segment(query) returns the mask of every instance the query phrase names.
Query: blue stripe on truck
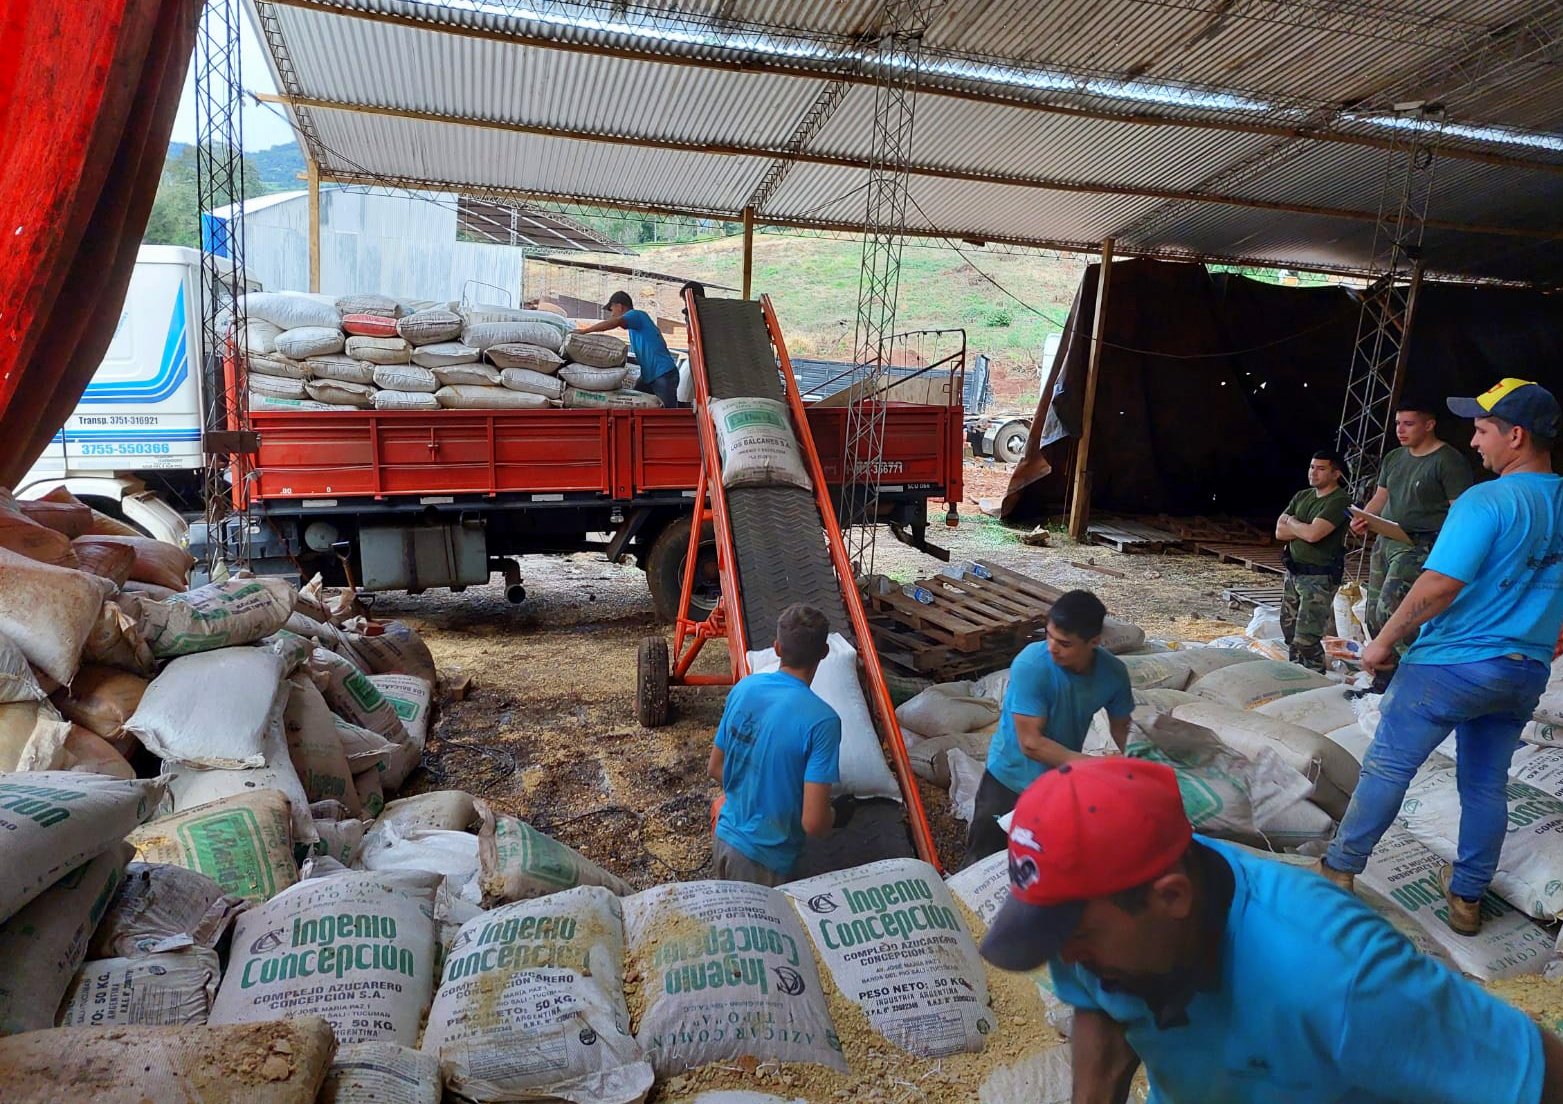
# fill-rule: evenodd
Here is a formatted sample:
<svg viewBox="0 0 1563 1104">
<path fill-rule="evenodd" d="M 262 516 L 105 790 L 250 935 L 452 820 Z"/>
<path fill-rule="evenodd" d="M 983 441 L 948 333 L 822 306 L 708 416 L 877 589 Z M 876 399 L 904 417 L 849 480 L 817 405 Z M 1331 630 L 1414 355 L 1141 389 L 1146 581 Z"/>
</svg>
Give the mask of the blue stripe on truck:
<svg viewBox="0 0 1563 1104">
<path fill-rule="evenodd" d="M 156 403 L 167 399 L 185 382 L 189 374 L 188 333 L 183 286 L 176 293 L 167 334 L 157 373 L 151 379 L 126 383 L 90 383 L 81 400 L 81 405 L 119 403 L 129 401 Z"/>
</svg>

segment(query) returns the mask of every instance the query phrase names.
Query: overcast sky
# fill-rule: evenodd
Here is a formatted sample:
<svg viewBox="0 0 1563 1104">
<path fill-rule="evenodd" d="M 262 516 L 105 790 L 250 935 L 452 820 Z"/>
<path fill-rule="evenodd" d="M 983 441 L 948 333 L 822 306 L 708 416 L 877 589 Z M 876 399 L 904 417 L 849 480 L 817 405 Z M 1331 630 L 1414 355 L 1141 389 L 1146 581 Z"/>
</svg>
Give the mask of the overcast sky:
<svg viewBox="0 0 1563 1104">
<path fill-rule="evenodd" d="M 294 133 L 280 105 L 247 103 L 243 115 L 243 143 L 245 151 L 256 151 L 295 141 Z M 276 92 L 263 46 L 247 17 L 241 25 L 241 79 L 246 90 L 253 92 Z M 196 118 L 194 96 L 194 63 L 186 80 L 171 139 L 183 143 L 193 143 L 196 135 Z"/>
</svg>

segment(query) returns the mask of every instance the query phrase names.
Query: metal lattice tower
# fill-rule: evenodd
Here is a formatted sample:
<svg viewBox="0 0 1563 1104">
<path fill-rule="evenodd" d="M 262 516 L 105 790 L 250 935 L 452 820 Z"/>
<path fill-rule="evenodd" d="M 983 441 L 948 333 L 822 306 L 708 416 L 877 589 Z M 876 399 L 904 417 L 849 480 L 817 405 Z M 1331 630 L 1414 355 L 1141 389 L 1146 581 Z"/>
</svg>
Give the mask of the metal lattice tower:
<svg viewBox="0 0 1563 1104">
<path fill-rule="evenodd" d="M 848 554 L 860 576 L 873 573 L 886 406 L 876 397 L 886 381 L 895 322 L 908 192 L 908 167 L 912 146 L 916 81 L 922 53 L 922 36 L 942 0 L 888 0 L 881 34 L 871 62 L 877 77 L 854 346 L 855 369 L 849 386 L 857 389 L 858 399 L 848 407 L 843 460 L 843 520 Z"/>
<path fill-rule="evenodd" d="M 1432 190 L 1437 145 L 1445 120 L 1441 105 L 1419 105 L 1389 154 L 1374 236 L 1374 279 L 1362 293 L 1358 329 L 1349 372 L 1337 446 L 1348 463 L 1358 499 L 1371 493 L 1393 419 L 1393 405 L 1403 381 L 1408 336 L 1422 271 L 1421 243 Z"/>
<path fill-rule="evenodd" d="M 207 0 L 197 32 L 195 55 L 196 185 L 202 261 L 201 286 L 203 385 L 206 395 L 203 491 L 210 569 L 217 578 L 226 570 L 249 563 L 249 545 L 242 457 L 236 465 L 231 431 L 249 431 L 247 391 L 241 380 L 231 388 L 223 368 L 231 334 L 241 333 L 245 323 L 242 306 L 244 260 L 242 207 L 245 197 L 242 126 L 243 87 L 241 69 L 241 0 Z M 206 214 L 230 205 L 230 216 L 224 224 Z"/>
</svg>

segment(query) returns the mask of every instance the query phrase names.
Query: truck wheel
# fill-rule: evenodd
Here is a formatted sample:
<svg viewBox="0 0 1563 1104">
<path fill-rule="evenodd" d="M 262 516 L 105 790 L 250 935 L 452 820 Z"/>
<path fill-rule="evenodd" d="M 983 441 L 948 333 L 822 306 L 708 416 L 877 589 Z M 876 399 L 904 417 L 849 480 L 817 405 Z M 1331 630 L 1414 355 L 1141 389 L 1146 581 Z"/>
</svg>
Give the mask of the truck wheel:
<svg viewBox="0 0 1563 1104">
<path fill-rule="evenodd" d="M 637 685 L 636 698 L 637 718 L 642 727 L 653 728 L 660 727 L 668 723 L 670 699 L 669 651 L 666 639 L 660 636 L 644 637 L 639 645 L 637 655 Z"/>
<path fill-rule="evenodd" d="M 1013 463 L 1019 461 L 1024 455 L 1030 429 L 1029 424 L 1023 420 L 1017 419 L 1003 424 L 994 437 L 993 453 L 996 460 L 1003 463 Z"/>
<path fill-rule="evenodd" d="M 656 615 L 659 621 L 669 624 L 677 619 L 692 518 L 687 515 L 678 518 L 664 527 L 652 544 L 646 561 L 645 572 Z M 720 597 L 720 585 L 713 528 L 708 522 L 702 534 L 690 612 L 693 621 L 704 621 L 714 609 Z"/>
</svg>

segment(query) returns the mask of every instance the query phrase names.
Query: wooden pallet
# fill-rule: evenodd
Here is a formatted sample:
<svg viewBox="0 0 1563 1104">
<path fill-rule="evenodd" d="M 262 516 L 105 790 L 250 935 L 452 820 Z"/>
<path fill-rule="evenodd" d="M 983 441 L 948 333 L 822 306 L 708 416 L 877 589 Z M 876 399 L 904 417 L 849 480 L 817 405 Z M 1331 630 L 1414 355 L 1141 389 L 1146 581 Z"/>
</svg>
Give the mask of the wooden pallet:
<svg viewBox="0 0 1563 1104">
<path fill-rule="evenodd" d="M 1278 542 L 1266 544 L 1254 542 L 1239 543 L 1217 542 L 1196 542 L 1195 547 L 1196 552 L 1215 556 L 1221 561 L 1241 564 L 1254 570 L 1283 575 L 1285 569 L 1281 559 L 1282 547 Z"/>
<path fill-rule="evenodd" d="M 1096 543 L 1108 545 L 1120 552 L 1162 552 L 1169 548 L 1182 547 L 1185 543 L 1185 539 L 1174 532 L 1156 528 L 1130 519 L 1110 519 L 1088 524 L 1087 537 Z"/>
<path fill-rule="evenodd" d="M 1220 543 L 1261 543 L 1268 535 L 1257 527 L 1241 519 L 1194 517 L 1178 517 L 1162 514 L 1149 519 L 1155 526 L 1174 533 L 1188 541 L 1196 541 Z"/>
<path fill-rule="evenodd" d="M 881 658 L 908 672 L 945 681 L 991 670 L 1004 664 L 1043 631 L 1052 604 L 1063 591 L 996 565 L 981 563 L 989 578 L 966 572 L 958 577 L 940 574 L 916 583 L 933 594 L 933 602 L 925 604 L 896 590 L 869 598 L 871 628 Z"/>
<path fill-rule="evenodd" d="M 1244 606 L 1251 608 L 1261 606 L 1279 611 L 1282 604 L 1284 584 L 1260 583 L 1245 584 L 1224 589 L 1222 595 L 1230 607 L 1234 609 Z"/>
</svg>

